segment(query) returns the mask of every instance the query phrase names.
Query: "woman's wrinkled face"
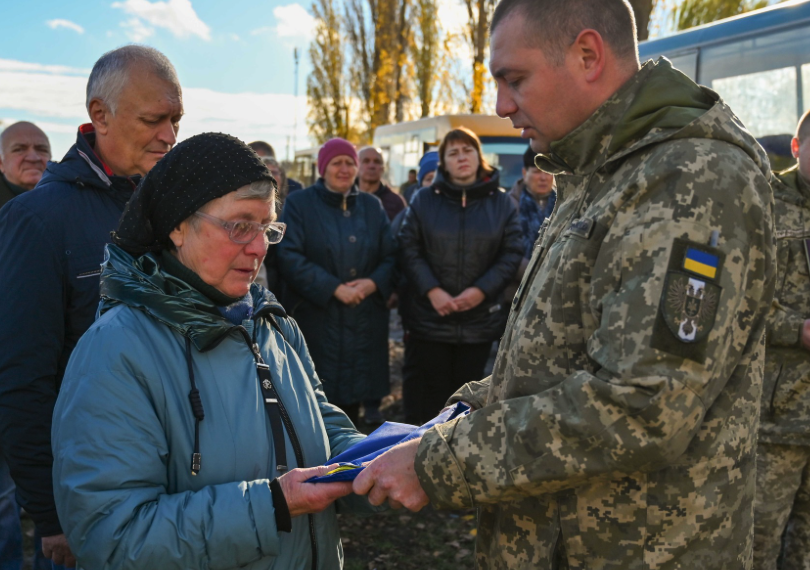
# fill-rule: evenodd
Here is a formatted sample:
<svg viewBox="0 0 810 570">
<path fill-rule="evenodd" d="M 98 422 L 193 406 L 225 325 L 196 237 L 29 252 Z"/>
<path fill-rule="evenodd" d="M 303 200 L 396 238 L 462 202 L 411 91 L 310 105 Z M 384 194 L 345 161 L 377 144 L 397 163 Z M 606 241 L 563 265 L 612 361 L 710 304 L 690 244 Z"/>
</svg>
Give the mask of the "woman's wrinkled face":
<svg viewBox="0 0 810 570">
<path fill-rule="evenodd" d="M 327 187 L 334 192 L 345 193 L 349 191 L 353 185 L 358 173 L 358 166 L 350 156 L 342 155 L 334 158 L 329 162 L 323 176 Z"/>
<path fill-rule="evenodd" d="M 247 294 L 251 283 L 255 280 L 267 251 L 266 233 L 261 232 L 248 244 L 237 244 L 230 239 L 228 230 L 218 223 L 204 218 L 194 217 L 185 220 L 169 235 L 176 248 L 175 254 L 181 263 L 196 273 L 204 282 L 230 297 L 241 297 Z M 250 221 L 265 224 L 275 220 L 274 203 L 258 199 L 237 199 L 234 191 L 205 205 L 200 211 L 227 222 L 238 221 Z"/>
<path fill-rule="evenodd" d="M 450 177 L 452 183 L 457 185 L 464 186 L 469 185 L 475 182 L 480 164 L 480 160 L 476 149 L 469 144 L 461 141 L 456 141 L 448 144 L 445 150 L 443 159 L 446 170 Z"/>
</svg>

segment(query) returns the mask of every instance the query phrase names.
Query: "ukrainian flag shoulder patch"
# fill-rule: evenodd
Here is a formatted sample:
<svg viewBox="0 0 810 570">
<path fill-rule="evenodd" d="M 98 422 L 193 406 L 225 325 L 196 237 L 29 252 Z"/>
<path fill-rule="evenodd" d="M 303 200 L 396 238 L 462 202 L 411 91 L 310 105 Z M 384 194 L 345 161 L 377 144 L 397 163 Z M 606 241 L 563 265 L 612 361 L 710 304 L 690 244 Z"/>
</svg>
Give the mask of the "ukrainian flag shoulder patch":
<svg viewBox="0 0 810 570">
<path fill-rule="evenodd" d="M 683 263 L 683 269 L 709 279 L 715 279 L 717 275 L 720 260 L 718 256 L 708 252 L 692 247 L 687 247 Z"/>
</svg>

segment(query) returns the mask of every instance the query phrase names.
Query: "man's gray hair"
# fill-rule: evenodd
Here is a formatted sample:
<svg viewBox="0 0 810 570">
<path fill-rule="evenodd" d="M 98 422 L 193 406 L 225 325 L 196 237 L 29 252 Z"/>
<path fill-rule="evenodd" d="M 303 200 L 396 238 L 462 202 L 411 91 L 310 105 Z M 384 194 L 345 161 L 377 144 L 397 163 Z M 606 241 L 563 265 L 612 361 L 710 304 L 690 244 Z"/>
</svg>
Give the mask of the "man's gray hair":
<svg viewBox="0 0 810 570">
<path fill-rule="evenodd" d="M 501 0 L 495 9 L 490 27 L 491 33 L 509 15 L 515 12 L 519 13 L 523 22 L 527 44 L 540 48 L 554 65 L 562 65 L 567 48 L 571 46 L 581 32 L 586 29 L 592 29 L 598 32 L 616 56 L 621 60 L 638 62 L 638 46 L 636 37 L 637 31 L 633 9 L 627 0 Z"/>
<path fill-rule="evenodd" d="M 86 94 L 86 106 L 89 113 L 90 104 L 93 99 L 99 99 L 105 103 L 114 116 L 119 98 L 126 85 L 130 72 L 134 66 L 143 66 L 150 72 L 166 82 L 176 86 L 180 91 L 180 84 L 174 67 L 165 55 L 153 48 L 140 45 L 128 45 L 105 53 L 94 65 L 88 80 Z"/>
</svg>

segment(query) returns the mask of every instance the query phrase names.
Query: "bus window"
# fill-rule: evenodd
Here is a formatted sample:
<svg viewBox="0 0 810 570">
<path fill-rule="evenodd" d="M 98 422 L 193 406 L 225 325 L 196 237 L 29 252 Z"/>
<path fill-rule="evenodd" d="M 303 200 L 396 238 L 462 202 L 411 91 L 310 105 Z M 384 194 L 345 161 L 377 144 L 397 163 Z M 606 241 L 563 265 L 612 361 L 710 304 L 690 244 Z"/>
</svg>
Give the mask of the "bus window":
<svg viewBox="0 0 810 570">
<path fill-rule="evenodd" d="M 712 88 L 717 91 L 740 118 L 745 126 L 757 137 L 782 134 L 793 132 L 798 119 L 796 101 L 796 88 L 797 76 L 795 66 L 767 71 L 717 79 L 712 82 Z"/>
<path fill-rule="evenodd" d="M 702 48 L 700 52 L 700 64 L 699 83 L 714 87 L 739 116 L 755 136 L 790 133 L 794 131 L 799 106 L 797 70 L 805 64 L 810 63 L 810 37 L 805 26 L 751 37 L 745 39 Z"/>
<path fill-rule="evenodd" d="M 505 142 L 489 140 L 487 137 L 482 137 L 482 148 L 484 156 L 489 163 L 500 170 L 500 186 L 508 190 L 522 177 L 523 156 L 528 146 L 528 141 L 520 138 L 513 138 L 511 141 Z"/>
</svg>

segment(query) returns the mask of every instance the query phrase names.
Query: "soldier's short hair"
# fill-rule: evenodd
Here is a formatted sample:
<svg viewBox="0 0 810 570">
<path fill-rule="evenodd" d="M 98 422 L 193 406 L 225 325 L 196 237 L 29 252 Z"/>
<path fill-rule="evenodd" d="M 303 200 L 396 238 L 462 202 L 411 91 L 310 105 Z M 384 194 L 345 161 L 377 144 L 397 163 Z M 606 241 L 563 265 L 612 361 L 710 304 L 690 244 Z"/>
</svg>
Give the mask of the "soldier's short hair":
<svg viewBox="0 0 810 570">
<path fill-rule="evenodd" d="M 808 109 L 799 121 L 797 128 L 796 134 L 796 138 L 802 143 L 810 137 L 810 109 Z"/>
<path fill-rule="evenodd" d="M 598 32 L 616 56 L 620 59 L 638 61 L 638 49 L 635 17 L 632 8 L 627 0 L 501 0 L 494 12 L 491 25 L 491 33 L 510 14 L 518 10 L 524 20 L 527 42 L 531 45 L 542 49 L 553 64 L 561 65 L 564 60 L 565 52 L 583 30 L 592 29 Z"/>
</svg>

